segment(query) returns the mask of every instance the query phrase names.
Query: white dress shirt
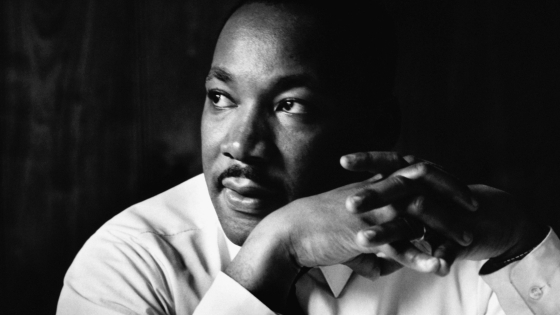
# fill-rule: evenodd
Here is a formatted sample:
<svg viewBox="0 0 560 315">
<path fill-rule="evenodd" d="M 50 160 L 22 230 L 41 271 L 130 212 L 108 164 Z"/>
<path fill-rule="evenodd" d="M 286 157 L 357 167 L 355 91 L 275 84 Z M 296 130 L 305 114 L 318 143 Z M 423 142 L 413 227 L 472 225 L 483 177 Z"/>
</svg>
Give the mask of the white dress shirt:
<svg viewBox="0 0 560 315">
<path fill-rule="evenodd" d="M 199 175 L 159 195 L 133 206 L 119 214 L 105 224 L 89 239 L 76 257 L 66 275 L 56 314 L 197 314 L 275 314 L 236 282 L 222 272 L 240 248 L 225 237 L 210 200 L 203 175 Z M 405 268 L 373 281 L 361 277 L 342 265 L 314 268 L 296 282 L 296 295 L 302 309 L 309 314 L 431 314 L 520 314 L 560 314 L 560 242 L 552 230 L 545 240 L 525 258 L 487 276 L 479 276 L 478 272 L 483 262 L 461 261 L 455 263 L 446 277 L 418 273 Z"/>
</svg>

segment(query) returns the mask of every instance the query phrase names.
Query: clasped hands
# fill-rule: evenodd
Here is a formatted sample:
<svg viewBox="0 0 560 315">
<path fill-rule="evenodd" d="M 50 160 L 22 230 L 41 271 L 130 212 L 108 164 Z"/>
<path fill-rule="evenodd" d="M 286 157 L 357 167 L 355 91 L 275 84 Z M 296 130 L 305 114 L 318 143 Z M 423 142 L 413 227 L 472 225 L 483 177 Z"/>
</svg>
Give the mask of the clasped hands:
<svg viewBox="0 0 560 315">
<path fill-rule="evenodd" d="M 238 255 L 227 268 L 226 273 L 272 308 L 279 307 L 302 269 L 310 267 L 345 264 L 359 274 L 372 280 L 405 267 L 422 272 L 445 276 L 456 259 L 482 260 L 491 258 L 506 259 L 527 251 L 536 246 L 543 238 L 547 229 L 529 220 L 514 198 L 505 192 L 483 185 L 467 186 L 435 164 L 410 156 L 402 157 L 392 152 L 368 152 L 342 156 L 340 163 L 346 170 L 357 172 L 370 172 L 372 177 L 364 181 L 350 184 L 316 195 L 296 200 L 273 212 L 262 220 L 249 235 Z M 424 253 L 409 241 L 419 236 L 414 226 L 425 226 L 433 236 L 431 253 Z"/>
<path fill-rule="evenodd" d="M 363 276 L 374 279 L 380 275 L 388 274 L 404 266 L 418 271 L 446 275 L 455 259 L 479 260 L 516 254 L 531 245 L 525 243 L 537 227 L 528 220 L 512 196 L 502 191 L 483 185 L 467 186 L 435 164 L 410 156 L 402 157 L 392 152 L 370 152 L 348 155 L 341 158 L 341 164 L 346 170 L 372 173 L 372 177 L 362 182 L 352 184 L 318 195 L 298 200 L 290 205 L 291 211 L 274 213 L 283 216 L 283 226 L 288 226 L 290 250 L 297 264 L 303 267 L 310 267 L 342 263 L 346 264 Z M 435 237 L 431 253 L 422 252 L 408 240 L 419 236 L 413 231 L 411 222 L 423 224 Z"/>
</svg>

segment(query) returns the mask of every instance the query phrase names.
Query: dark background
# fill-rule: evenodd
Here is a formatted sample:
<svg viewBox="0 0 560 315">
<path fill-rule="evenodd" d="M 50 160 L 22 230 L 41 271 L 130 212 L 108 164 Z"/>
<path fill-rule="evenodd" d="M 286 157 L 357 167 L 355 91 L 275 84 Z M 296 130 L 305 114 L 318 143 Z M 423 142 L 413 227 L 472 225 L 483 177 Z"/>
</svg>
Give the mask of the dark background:
<svg viewBox="0 0 560 315">
<path fill-rule="evenodd" d="M 4 0 L 1 5 L 2 83 L 1 131 L 2 279 L 2 314 L 53 314 L 65 271 L 84 242 L 101 224 L 128 206 L 164 190 L 200 172 L 199 123 L 204 96 L 203 83 L 210 61 L 215 37 L 221 21 L 232 3 L 213 0 L 120 1 Z M 396 94 L 401 102 L 404 126 L 398 149 L 443 165 L 468 183 L 483 183 L 510 191 L 521 199 L 535 218 L 560 230 L 557 190 L 560 173 L 557 135 L 560 116 L 556 113 L 560 98 L 560 10 L 558 1 L 471 0 L 467 1 L 401 1 L 388 1 L 397 22 L 401 48 Z M 364 49 L 370 49 L 368 39 L 364 37 Z"/>
</svg>

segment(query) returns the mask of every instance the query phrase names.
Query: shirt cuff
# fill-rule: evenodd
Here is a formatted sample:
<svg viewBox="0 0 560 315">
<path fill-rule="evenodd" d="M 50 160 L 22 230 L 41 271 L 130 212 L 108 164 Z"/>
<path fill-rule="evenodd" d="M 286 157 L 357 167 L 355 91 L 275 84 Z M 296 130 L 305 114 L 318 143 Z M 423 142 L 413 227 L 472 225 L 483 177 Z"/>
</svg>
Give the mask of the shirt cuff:
<svg viewBox="0 0 560 315">
<path fill-rule="evenodd" d="M 235 314 L 258 315 L 276 315 L 269 308 L 237 282 L 222 272 L 220 272 L 205 295 L 200 302 L 193 315 L 218 315 Z"/>
<path fill-rule="evenodd" d="M 560 314 L 560 241 L 555 233 L 551 229 L 546 238 L 530 253 L 522 259 L 510 264 L 495 272 L 481 277 L 486 281 L 496 293 L 502 307 L 506 314 Z"/>
</svg>

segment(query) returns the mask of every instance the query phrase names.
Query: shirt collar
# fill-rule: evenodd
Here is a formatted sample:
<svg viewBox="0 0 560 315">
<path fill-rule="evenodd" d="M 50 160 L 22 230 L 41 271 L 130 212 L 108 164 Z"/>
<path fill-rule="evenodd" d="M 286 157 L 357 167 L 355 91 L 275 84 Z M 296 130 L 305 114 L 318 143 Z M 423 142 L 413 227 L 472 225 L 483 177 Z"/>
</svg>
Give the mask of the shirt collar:
<svg viewBox="0 0 560 315">
<path fill-rule="evenodd" d="M 335 298 L 337 298 L 346 285 L 352 273 L 352 269 L 345 265 L 339 264 L 338 265 L 326 266 L 319 267 L 323 274 Z"/>
<path fill-rule="evenodd" d="M 226 241 L 228 252 L 231 260 L 233 260 L 239 251 L 241 247 L 235 244 L 229 240 L 225 234 L 224 235 Z"/>
<path fill-rule="evenodd" d="M 337 298 L 346 285 L 352 273 L 352 269 L 344 265 L 338 264 L 340 265 L 326 266 L 319 267 L 319 268 L 323 274 L 335 298 Z M 215 219 L 220 230 L 226 242 L 228 252 L 230 259 L 230 261 L 234 259 L 240 249 L 240 246 L 236 245 L 232 242 L 229 239 L 225 234 L 221 225 L 219 221 L 215 211 L 211 211 L 215 214 Z"/>
<path fill-rule="evenodd" d="M 225 240 L 227 249 L 230 259 L 230 261 L 233 260 L 239 251 L 241 247 L 237 245 L 230 241 L 228 237 L 226 235 L 216 215 L 216 220 L 218 224 L 217 224 L 221 232 L 221 234 Z"/>
</svg>

